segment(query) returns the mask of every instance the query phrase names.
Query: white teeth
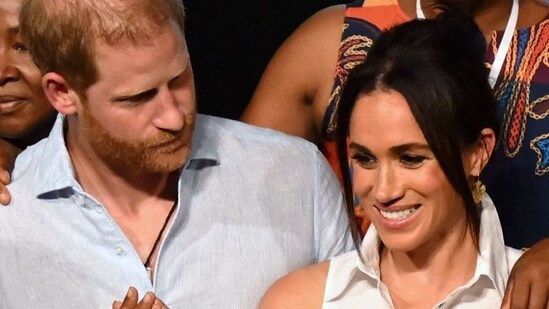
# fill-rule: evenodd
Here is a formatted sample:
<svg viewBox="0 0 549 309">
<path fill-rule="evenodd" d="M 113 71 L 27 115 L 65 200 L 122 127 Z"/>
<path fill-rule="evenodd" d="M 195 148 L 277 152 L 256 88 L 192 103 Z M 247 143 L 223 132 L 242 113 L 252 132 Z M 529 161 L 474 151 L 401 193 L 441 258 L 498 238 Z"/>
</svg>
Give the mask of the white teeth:
<svg viewBox="0 0 549 309">
<path fill-rule="evenodd" d="M 381 215 L 385 218 L 392 220 L 399 221 L 403 220 L 407 218 L 415 212 L 418 208 L 419 207 L 415 207 L 407 209 L 403 210 L 395 211 L 390 211 L 380 210 Z"/>
</svg>

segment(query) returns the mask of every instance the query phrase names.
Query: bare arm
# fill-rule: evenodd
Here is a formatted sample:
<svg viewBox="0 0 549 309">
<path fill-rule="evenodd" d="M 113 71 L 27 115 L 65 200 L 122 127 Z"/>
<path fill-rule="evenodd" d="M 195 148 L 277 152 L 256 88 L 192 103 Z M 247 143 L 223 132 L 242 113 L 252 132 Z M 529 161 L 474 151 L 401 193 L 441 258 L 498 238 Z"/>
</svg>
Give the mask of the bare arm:
<svg viewBox="0 0 549 309">
<path fill-rule="evenodd" d="M 340 39 L 342 34 L 345 9 L 342 5 L 327 8 L 318 12 L 306 21 L 283 43 L 269 63 L 252 98 L 250 105 L 245 110 L 241 120 L 248 123 L 260 126 L 272 128 L 286 133 L 302 137 L 316 143 L 319 141 L 322 119 L 329 100 L 329 95 L 334 80 Z"/>
<path fill-rule="evenodd" d="M 5 140 L 0 138 L 0 204 L 5 205 L 9 204 L 11 198 L 6 186 L 10 181 L 10 174 L 13 169 L 14 163 L 17 156 L 21 150 L 15 146 Z"/>
<path fill-rule="evenodd" d="M 273 284 L 263 297 L 259 309 L 299 309 L 306 308 L 311 309 L 318 308 L 322 308 L 326 280 L 329 268 L 329 261 L 318 263 L 305 268 L 299 269 L 283 277 Z"/>
</svg>

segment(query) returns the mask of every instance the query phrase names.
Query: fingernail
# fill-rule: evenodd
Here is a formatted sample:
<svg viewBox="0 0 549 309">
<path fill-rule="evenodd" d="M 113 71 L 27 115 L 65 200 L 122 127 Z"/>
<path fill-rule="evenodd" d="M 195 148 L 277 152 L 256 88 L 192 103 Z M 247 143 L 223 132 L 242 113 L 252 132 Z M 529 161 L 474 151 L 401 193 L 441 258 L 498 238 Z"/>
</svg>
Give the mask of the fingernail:
<svg viewBox="0 0 549 309">
<path fill-rule="evenodd" d="M 0 193 L 0 204 L 7 206 L 8 199 L 6 194 L 4 193 Z"/>
<path fill-rule="evenodd" d="M 147 302 L 152 300 L 153 296 L 154 295 L 150 292 L 147 292 L 144 297 L 143 300 L 143 301 Z"/>
<path fill-rule="evenodd" d="M 162 309 L 162 305 L 159 299 L 157 298 L 153 304 L 152 309 Z"/>
<path fill-rule="evenodd" d="M 132 286 L 131 288 L 130 286 L 127 292 L 127 296 L 133 296 L 133 292 L 134 293 Z"/>
</svg>

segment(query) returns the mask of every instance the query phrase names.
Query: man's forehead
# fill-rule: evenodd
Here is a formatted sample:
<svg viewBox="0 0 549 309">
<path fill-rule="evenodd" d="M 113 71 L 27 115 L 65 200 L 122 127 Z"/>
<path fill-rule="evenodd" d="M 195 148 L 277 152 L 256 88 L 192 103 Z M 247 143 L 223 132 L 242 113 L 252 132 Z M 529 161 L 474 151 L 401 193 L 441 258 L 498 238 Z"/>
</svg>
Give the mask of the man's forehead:
<svg viewBox="0 0 549 309">
<path fill-rule="evenodd" d="M 18 19 L 21 6 L 20 0 L 0 0 L 0 23 L 4 28 L 4 25 L 13 32 L 18 27 L 19 23 Z"/>
</svg>

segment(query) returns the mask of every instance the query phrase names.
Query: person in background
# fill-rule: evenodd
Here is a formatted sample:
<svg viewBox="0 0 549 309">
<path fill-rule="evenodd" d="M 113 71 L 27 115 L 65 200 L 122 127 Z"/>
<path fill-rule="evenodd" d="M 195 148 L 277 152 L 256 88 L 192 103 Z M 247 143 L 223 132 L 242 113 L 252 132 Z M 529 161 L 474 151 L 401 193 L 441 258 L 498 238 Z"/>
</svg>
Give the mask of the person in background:
<svg viewBox="0 0 549 309">
<path fill-rule="evenodd" d="M 22 0 L 3 0 L 0 4 L 0 171 L 0 203 L 9 204 L 9 193 L 3 192 L 4 184 L 9 183 L 9 173 L 3 170 L 11 171 L 15 157 L 21 150 L 47 136 L 55 120 L 56 112 L 45 96 L 41 84 L 41 76 L 40 72 L 33 62 L 26 46 L 22 43 L 18 25 L 19 12 Z"/>
<path fill-rule="evenodd" d="M 526 307 L 531 297 L 533 303 L 546 302 L 549 294 L 549 264 L 544 262 L 549 258 L 549 206 L 549 171 L 547 167 L 549 128 L 548 106 L 549 92 L 549 6 L 541 0 L 489 0 L 485 1 L 452 1 L 471 14 L 483 33 L 487 43 L 485 62 L 491 70 L 490 79 L 498 102 L 498 116 L 502 125 L 501 133 L 491 161 L 483 174 L 487 189 L 497 206 L 507 245 L 517 248 L 532 247 L 517 263 L 511 277 L 512 302 L 516 308 Z M 354 2 L 346 6 L 335 6 L 322 10 L 303 23 L 278 50 L 268 66 L 248 107 L 240 119 L 244 122 L 277 130 L 302 137 L 317 144 L 328 159 L 335 171 L 339 173 L 337 154 L 335 148 L 335 135 L 337 131 L 337 112 L 342 88 L 351 69 L 364 61 L 372 44 L 382 30 L 417 17 L 431 18 L 437 14 L 436 1 L 397 0 L 369 0 Z M 370 224 L 361 207 L 356 207 L 356 214 L 363 233 Z M 514 278 L 519 279 L 520 284 L 514 284 Z"/>
<path fill-rule="evenodd" d="M 357 250 L 297 271 L 279 280 L 264 297 L 261 308 L 362 308 L 366 306 L 378 309 L 401 308 L 496 308 L 501 305 L 509 271 L 522 252 L 505 246 L 498 215 L 490 198 L 484 191 L 478 176 L 491 158 L 499 128 L 496 113 L 496 100 L 489 85 L 484 63 L 485 41 L 477 25 L 457 9 L 449 7 L 437 19 L 408 21 L 382 33 L 373 45 L 365 62 L 352 70 L 342 92 L 338 115 L 337 145 L 350 220 L 354 214 L 354 196 L 360 197 L 360 204 L 373 223 L 361 244 L 358 226 L 353 227 Z"/>
<path fill-rule="evenodd" d="M 276 279 L 294 269 L 320 261 L 349 250 L 352 246 L 340 188 L 337 179 L 317 147 L 300 139 L 226 119 L 197 115 L 193 73 L 184 34 L 184 10 L 180 0 L 27 0 L 21 9 L 20 26 L 24 41 L 42 74 L 44 92 L 59 114 L 50 135 L 22 152 L 15 163 L 12 182 L 8 187 L 12 195 L 11 205 L 0 209 L 0 308 L 82 308 L 106 308 L 126 295 L 125 300 L 112 306 L 150 306 L 158 299 L 171 308 L 256 308 L 261 296 Z"/>
</svg>

